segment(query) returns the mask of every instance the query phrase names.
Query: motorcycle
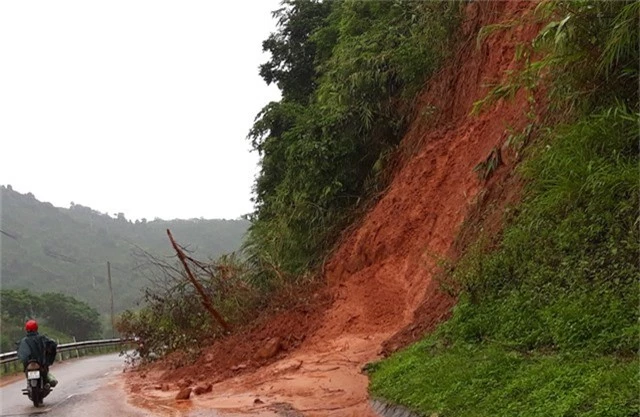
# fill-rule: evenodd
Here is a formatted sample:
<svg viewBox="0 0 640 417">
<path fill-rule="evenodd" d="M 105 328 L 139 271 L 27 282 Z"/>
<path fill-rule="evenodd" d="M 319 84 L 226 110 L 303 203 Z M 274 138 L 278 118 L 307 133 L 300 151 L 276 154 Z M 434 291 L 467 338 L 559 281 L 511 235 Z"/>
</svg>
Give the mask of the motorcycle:
<svg viewBox="0 0 640 417">
<path fill-rule="evenodd" d="M 36 408 L 43 404 L 43 399 L 53 390 L 46 381 L 46 368 L 42 367 L 37 361 L 32 360 L 28 362 L 25 373 L 27 380 L 27 388 L 22 390 L 23 394 L 28 396 L 28 397 L 33 403 Z"/>
</svg>

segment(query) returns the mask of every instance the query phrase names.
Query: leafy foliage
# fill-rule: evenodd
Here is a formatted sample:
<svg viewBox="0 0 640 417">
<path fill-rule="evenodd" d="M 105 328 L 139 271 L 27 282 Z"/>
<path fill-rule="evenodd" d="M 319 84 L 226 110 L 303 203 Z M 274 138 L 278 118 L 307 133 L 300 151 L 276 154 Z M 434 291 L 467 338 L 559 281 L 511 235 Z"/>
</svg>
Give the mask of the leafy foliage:
<svg viewBox="0 0 640 417">
<path fill-rule="evenodd" d="M 304 104 L 311 95 L 316 86 L 316 74 L 314 67 L 316 52 L 316 44 L 309 41 L 309 37 L 317 28 L 322 26 L 324 20 L 329 13 L 331 6 L 330 2 L 312 1 L 300 1 L 284 0 L 283 7 L 273 12 L 281 31 L 271 34 L 263 43 L 263 50 L 271 53 L 271 60 L 260 66 L 260 74 L 268 84 L 275 83 L 283 93 L 283 98 L 288 102 L 296 102 Z"/>
<path fill-rule="evenodd" d="M 264 49 L 272 52 L 272 60 L 262 66 L 261 73 L 267 82 L 276 82 L 282 91 L 282 101 L 268 104 L 259 115 L 249 135 L 253 146 L 262 156 L 260 174 L 255 184 L 256 210 L 251 216 L 252 224 L 246 245 L 257 281 L 268 287 L 273 281 L 290 280 L 317 265 L 362 202 L 376 193 L 383 185 L 384 160 L 399 141 L 406 127 L 412 98 L 446 55 L 460 5 L 455 2 L 396 1 L 386 2 L 335 1 L 331 2 L 287 1 L 284 8 L 276 13 L 279 18 L 279 31 L 265 42 Z"/>
<path fill-rule="evenodd" d="M 0 309 L 2 316 L 2 334 L 1 343 L 2 351 L 8 351 L 15 350 L 14 342 L 24 336 L 24 324 L 28 318 L 38 319 L 40 332 L 69 342 L 73 337 L 78 341 L 101 337 L 102 325 L 99 313 L 89 305 L 72 297 L 57 293 L 45 293 L 38 295 L 24 289 L 20 290 L 12 290 L 2 289 L 0 293 L 1 304 Z"/>
<path fill-rule="evenodd" d="M 536 7 L 537 18 L 548 23 L 531 43 L 519 46 L 516 56 L 523 64 L 523 68 L 507 71 L 507 81 L 495 86 L 487 96 L 475 104 L 474 112 L 499 99 L 513 97 L 518 90 L 524 88 L 532 92 L 544 85 L 547 89 L 552 112 L 564 118 L 573 113 L 587 113 L 609 105 L 613 101 L 618 101 L 630 108 L 637 110 L 637 87 L 640 53 L 638 46 L 640 40 L 637 28 L 640 5 L 634 1 L 597 2 L 586 0 L 553 1 L 545 0 Z M 511 22 L 507 25 L 493 25 L 482 29 L 478 36 L 479 43 L 496 30 L 508 29 L 519 22 Z"/>
<path fill-rule="evenodd" d="M 100 337 L 102 328 L 99 313 L 93 308 L 86 303 L 78 300 L 70 296 L 58 293 L 45 293 L 41 295 L 43 310 L 43 315 L 48 325 L 74 337 L 78 340 L 85 340 Z"/>
</svg>

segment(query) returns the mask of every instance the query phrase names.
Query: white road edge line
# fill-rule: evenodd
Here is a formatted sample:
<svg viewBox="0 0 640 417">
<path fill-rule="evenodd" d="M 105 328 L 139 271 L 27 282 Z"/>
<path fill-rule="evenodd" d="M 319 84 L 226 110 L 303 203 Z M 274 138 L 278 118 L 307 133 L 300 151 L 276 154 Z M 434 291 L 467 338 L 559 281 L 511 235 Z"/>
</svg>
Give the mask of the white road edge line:
<svg viewBox="0 0 640 417">
<path fill-rule="evenodd" d="M 51 406 L 49 410 L 48 411 L 52 410 L 65 402 L 71 398 L 77 395 L 78 394 L 70 394 L 65 398 L 57 403 Z"/>
<path fill-rule="evenodd" d="M 0 414 L 0 417 L 23 416 L 27 416 L 35 414 L 43 414 L 47 413 L 51 411 L 58 406 L 77 394 L 71 394 L 62 400 L 52 405 L 45 408 L 37 408 L 33 410 L 26 412 L 22 413 L 4 414 Z"/>
</svg>

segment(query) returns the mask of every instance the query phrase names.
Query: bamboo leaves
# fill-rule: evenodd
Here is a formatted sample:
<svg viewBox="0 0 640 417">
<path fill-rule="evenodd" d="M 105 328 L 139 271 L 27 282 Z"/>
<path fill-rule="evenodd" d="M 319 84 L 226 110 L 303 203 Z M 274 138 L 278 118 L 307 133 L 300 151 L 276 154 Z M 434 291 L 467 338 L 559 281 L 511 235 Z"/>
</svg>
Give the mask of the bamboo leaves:
<svg viewBox="0 0 640 417">
<path fill-rule="evenodd" d="M 285 8 L 277 13 L 280 17 L 280 32 L 271 36 L 264 44 L 273 54 L 273 59 L 262 67 L 265 82 L 276 82 L 282 91 L 282 101 L 268 105 L 259 115 L 250 134 L 254 148 L 262 155 L 261 172 L 255 184 L 257 211 L 252 215 L 253 223 L 246 247 L 260 276 L 263 272 L 277 280 L 283 275 L 294 276 L 317 264 L 338 235 L 339 230 L 352 218 L 354 208 L 379 188 L 389 151 L 395 147 L 404 132 L 412 98 L 449 50 L 446 46 L 455 23 L 459 7 L 458 2 L 386 1 L 338 1 L 322 3 L 296 0 L 285 2 Z M 301 50 L 308 54 L 304 60 L 291 59 Z M 295 31 L 303 27 L 307 29 L 304 33 Z M 306 81 L 300 84 L 304 72 Z"/>
</svg>

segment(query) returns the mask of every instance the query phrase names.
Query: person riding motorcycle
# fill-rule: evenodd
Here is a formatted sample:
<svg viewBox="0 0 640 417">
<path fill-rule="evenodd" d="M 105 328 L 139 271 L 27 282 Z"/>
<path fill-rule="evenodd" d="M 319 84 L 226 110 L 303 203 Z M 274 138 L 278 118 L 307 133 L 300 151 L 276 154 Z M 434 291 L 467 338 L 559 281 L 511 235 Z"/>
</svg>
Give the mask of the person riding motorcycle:
<svg viewBox="0 0 640 417">
<path fill-rule="evenodd" d="M 47 336 L 38 334 L 38 323 L 34 320 L 28 320 L 25 325 L 26 336 L 20 340 L 17 352 L 19 358 L 26 370 L 29 361 L 36 360 L 43 368 L 45 376 L 45 380 L 51 387 L 55 387 L 59 381 L 49 371 L 49 367 L 55 360 L 56 342 L 50 339 Z"/>
</svg>

